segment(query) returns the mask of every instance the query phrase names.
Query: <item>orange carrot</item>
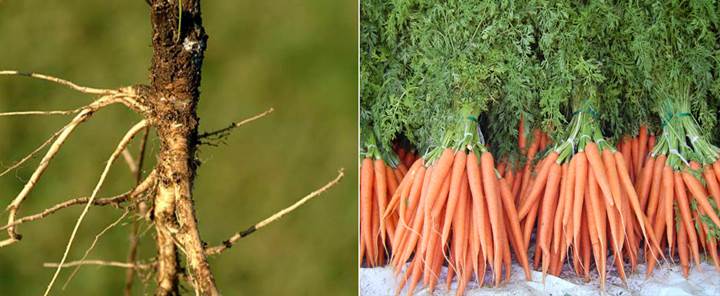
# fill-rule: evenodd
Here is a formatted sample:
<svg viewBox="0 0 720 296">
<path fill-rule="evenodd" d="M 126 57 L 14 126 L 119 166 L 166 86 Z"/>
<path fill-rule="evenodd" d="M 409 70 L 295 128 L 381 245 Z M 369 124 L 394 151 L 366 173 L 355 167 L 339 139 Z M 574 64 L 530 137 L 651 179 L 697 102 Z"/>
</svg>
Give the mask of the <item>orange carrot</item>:
<svg viewBox="0 0 720 296">
<path fill-rule="evenodd" d="M 411 183 L 407 183 L 405 187 L 401 186 L 402 190 L 397 191 L 401 191 L 400 195 L 397 200 L 399 205 L 396 227 L 395 232 L 391 240 L 391 245 L 396 247 L 400 239 L 403 235 L 407 227 L 407 223 L 404 218 L 404 214 L 406 209 L 406 203 L 405 201 L 409 199 L 408 197 L 411 187 L 414 185 Z M 411 176 L 411 182 L 414 181 L 415 178 Z"/>
<path fill-rule="evenodd" d="M 400 295 L 401 292 L 407 282 L 408 278 L 415 268 L 419 261 L 412 261 L 408 267 L 404 275 L 401 279 L 396 288 L 394 296 L 395 295 L 396 296 Z"/>
<path fill-rule="evenodd" d="M 570 165 L 568 163 L 564 163 L 561 167 L 561 177 L 560 188 L 558 197 L 557 202 L 557 206 L 554 210 L 553 208 L 554 214 L 552 218 L 552 224 L 551 229 L 552 233 L 552 243 L 551 252 L 556 254 L 559 250 L 561 241 L 560 240 L 560 234 L 562 226 L 562 219 L 565 207 L 567 194 L 567 184 L 569 180 L 568 173 Z M 555 266 L 552 263 L 551 266 Z"/>
<path fill-rule="evenodd" d="M 403 175 L 407 174 L 408 170 L 407 166 L 403 163 L 399 163 L 397 167 L 397 168 L 402 176 Z"/>
<path fill-rule="evenodd" d="M 601 257 L 604 255 L 600 253 L 602 248 L 600 244 L 598 231 L 598 227 L 595 222 L 595 219 L 592 213 L 592 207 L 590 204 L 592 203 L 592 199 L 588 193 L 585 203 L 585 211 L 589 216 L 587 220 L 587 227 L 589 239 L 592 250 L 593 258 L 595 262 L 596 268 L 599 274 L 602 274 Z M 589 264 L 585 266 L 589 270 L 590 267 Z"/>
<path fill-rule="evenodd" d="M 452 244 L 450 247 L 449 254 L 449 258 L 451 258 L 448 263 L 447 275 L 446 276 L 446 289 L 449 290 L 451 289 L 451 285 L 454 277 L 457 272 L 456 269 L 459 264 L 458 262 L 454 261 L 454 255 L 456 251 L 455 252 L 455 248 Z"/>
<path fill-rule="evenodd" d="M 610 227 L 611 249 L 613 253 L 616 258 L 620 258 L 622 255 L 622 242 L 624 239 L 622 231 L 624 231 L 624 227 L 621 226 L 621 219 L 622 218 L 618 217 L 619 211 L 618 207 L 612 207 L 606 204 L 606 209 L 605 213 L 607 216 L 607 220 L 603 219 L 603 221 L 607 221 Z M 618 272 L 622 275 L 625 271 L 619 268 Z M 604 228 L 606 224 L 603 222 L 601 226 Z M 618 267 L 622 269 L 622 264 Z M 605 233 L 605 231 L 601 231 L 601 233 Z"/>
<path fill-rule="evenodd" d="M 374 259 L 370 263 L 375 266 L 382 265 L 381 258 L 381 253 L 378 247 L 379 225 L 379 206 L 377 198 L 371 198 L 371 226 L 370 230 L 371 234 L 371 241 L 369 242 L 370 246 L 368 249 L 370 257 Z"/>
<path fill-rule="evenodd" d="M 366 251 L 365 245 L 364 236 L 361 229 L 361 233 L 359 243 L 359 266 L 362 267 L 363 260 L 365 256 L 365 249 Z M 361 209 L 362 207 L 362 201 L 361 203 Z"/>
<path fill-rule="evenodd" d="M 641 208 L 645 209 L 648 199 L 648 195 L 652 184 L 653 172 L 655 161 L 655 157 L 649 156 L 639 176 L 638 175 L 638 180 L 639 180 L 635 189 L 639 196 Z"/>
<path fill-rule="evenodd" d="M 518 217 L 513 201 L 509 186 L 505 180 L 501 178 L 500 183 L 500 187 L 503 207 L 506 213 L 509 231 L 511 235 L 510 243 L 512 244 L 518 261 L 525 271 L 525 275 L 527 280 L 531 279 L 526 251 L 526 247 L 523 240 Z"/>
<path fill-rule="evenodd" d="M 712 164 L 715 175 L 718 179 L 719 183 L 720 181 L 720 160 L 717 160 Z M 717 205 L 720 206 L 720 204 Z"/>
<path fill-rule="evenodd" d="M 517 198 L 516 207 L 520 208 L 526 201 L 531 190 L 535 185 L 536 180 L 540 170 L 545 166 L 545 163 L 549 162 L 549 158 L 545 158 L 540 160 L 533 170 L 526 173 L 528 175 L 530 175 L 527 184 L 523 184 L 523 188 L 519 192 L 519 197 Z M 543 188 L 544 191 L 544 185 Z M 533 202 L 536 203 L 538 202 Z"/>
<path fill-rule="evenodd" d="M 650 135 L 648 138 L 648 142 L 647 146 L 650 150 L 654 147 L 656 143 L 656 139 L 655 135 L 651 134 Z"/>
<path fill-rule="evenodd" d="M 471 277 L 472 273 L 466 271 L 462 276 L 460 282 L 459 284 L 458 282 L 458 288 L 456 292 L 456 296 L 464 295 L 464 292 L 467 285 Z M 467 266 L 471 265 L 472 260 L 472 256 L 467 256 L 465 259 L 465 265 Z M 479 280 L 481 287 L 483 283 Z"/>
<path fill-rule="evenodd" d="M 456 264 L 460 264 L 460 266 L 456 266 L 459 278 L 465 272 L 467 267 L 464 265 L 467 252 L 467 248 L 469 245 L 468 234 L 471 234 L 469 225 L 472 217 L 470 217 L 471 211 L 469 204 L 470 202 L 470 198 L 468 194 L 468 182 L 465 177 L 462 181 L 458 204 L 456 211 L 457 214 L 453 216 L 453 246 L 456 251 L 454 254 Z"/>
<path fill-rule="evenodd" d="M 504 176 L 501 176 L 506 179 L 508 184 L 511 185 L 513 184 L 516 176 L 516 174 L 512 168 L 507 168 Z"/>
<path fill-rule="evenodd" d="M 423 266 L 424 265 L 419 262 L 415 267 L 412 272 L 409 285 L 408 288 L 408 296 L 413 295 L 414 293 L 415 288 L 421 277 L 423 273 Z M 420 260 L 416 258 L 415 260 L 420 261 Z"/>
<path fill-rule="evenodd" d="M 718 251 L 717 240 L 713 237 L 712 237 L 708 239 L 708 251 L 710 254 L 713 261 L 715 267 L 717 271 L 720 271 L 720 259 L 718 255 Z"/>
<path fill-rule="evenodd" d="M 552 151 L 547 157 L 535 180 L 534 184 L 519 211 L 519 216 L 522 220 L 527 214 L 532 206 L 533 202 L 534 204 L 540 196 L 542 190 L 550 176 L 551 167 L 555 164 L 555 161 L 559 155 L 556 151 Z M 554 177 L 559 181 L 559 169 Z"/>
<path fill-rule="evenodd" d="M 552 233 L 552 218 L 554 214 L 554 211 L 558 197 L 558 191 L 561 175 L 561 166 L 554 162 L 553 161 L 548 177 L 548 182 L 543 199 L 540 219 L 538 223 L 537 241 L 544 256 L 550 256 L 550 244 Z M 543 271 L 546 271 L 545 266 Z"/>
<path fill-rule="evenodd" d="M 488 255 L 489 258 L 493 258 L 494 254 L 490 251 L 492 247 L 490 244 L 492 240 L 490 231 L 489 230 L 490 225 L 488 212 L 486 208 L 485 199 L 483 192 L 484 185 L 482 180 L 477 158 L 474 152 L 468 153 L 466 166 L 472 199 L 473 211 L 473 217 L 475 225 L 476 225 L 480 241 L 480 246 L 483 253 Z"/>
<path fill-rule="evenodd" d="M 609 150 L 610 149 L 606 149 L 601 152 L 601 154 L 610 190 L 611 191 L 614 203 L 614 207 L 618 209 L 622 208 L 621 190 L 617 167 L 616 168 L 614 153 Z M 620 222 L 624 225 L 625 218 L 621 216 Z"/>
<path fill-rule="evenodd" d="M 385 171 L 387 188 L 386 195 L 392 197 L 395 192 L 399 186 L 398 181 L 394 176 L 395 172 L 390 166 L 386 165 L 385 167 Z M 388 204 L 387 205 L 385 205 L 389 207 L 390 203 L 389 205 L 390 200 L 388 200 Z"/>
<path fill-rule="evenodd" d="M 416 214 L 413 221 L 411 228 L 406 231 L 407 237 L 408 238 L 401 240 L 404 243 L 398 247 L 400 247 L 400 251 L 399 255 L 394 258 L 393 264 L 396 268 L 396 273 L 400 271 L 403 265 L 411 255 L 413 250 L 420 247 L 417 243 L 419 236 L 418 230 L 422 230 L 421 229 L 423 225 L 423 221 L 424 216 L 421 214 Z M 418 209 L 418 212 L 422 212 L 423 205 L 421 204 Z"/>
<path fill-rule="evenodd" d="M 449 236 L 452 219 L 456 214 L 456 210 L 458 202 L 462 196 L 461 197 L 462 186 L 467 186 L 467 179 L 465 173 L 466 162 L 467 154 L 463 151 L 458 151 L 455 157 L 452 169 L 451 176 L 450 190 L 447 202 L 446 209 L 441 236 L 441 245 L 445 245 Z M 461 211 L 465 210 L 463 207 Z"/>
<path fill-rule="evenodd" d="M 435 202 L 437 199 L 447 176 L 453 163 L 453 159 L 455 154 L 451 148 L 445 148 L 440 157 L 433 166 L 433 174 L 427 189 L 428 189 L 428 193 L 426 201 L 427 202 L 425 210 L 429 213 L 434 207 Z"/>
<path fill-rule="evenodd" d="M 582 251 L 581 257 L 582 269 L 585 280 L 587 281 L 589 280 L 590 262 L 591 249 L 590 242 L 590 235 L 588 231 L 588 217 L 587 212 L 583 209 L 586 215 L 583 215 L 581 221 L 581 229 L 580 236 L 581 234 L 580 243 L 580 248 Z"/>
<path fill-rule="evenodd" d="M 545 133 L 541 133 L 540 144 L 540 150 L 545 149 L 549 144 L 549 140 L 546 134 Z"/>
<path fill-rule="evenodd" d="M 416 161 L 414 153 L 412 151 L 408 151 L 404 154 L 406 155 L 403 157 L 401 162 L 408 166 L 412 163 Z"/>
<path fill-rule="evenodd" d="M 408 197 L 412 184 L 418 171 L 419 167 L 423 166 L 423 161 L 424 160 L 420 159 L 413 164 L 406 175 L 402 179 L 400 183 L 388 203 L 388 212 L 390 213 L 395 212 L 401 201 Z M 399 216 L 403 211 L 398 211 Z"/>
<path fill-rule="evenodd" d="M 534 204 L 523 223 L 523 236 L 525 247 L 529 247 L 531 237 L 533 228 L 535 224 L 538 214 L 540 207 L 541 209 L 542 199 Z"/>
<path fill-rule="evenodd" d="M 665 155 L 661 155 L 656 158 L 653 170 L 652 187 L 650 193 L 646 210 L 647 216 L 651 221 L 654 221 L 655 213 L 657 209 L 659 199 L 661 183 L 662 171 L 665 165 L 665 161 L 666 159 Z"/>
<path fill-rule="evenodd" d="M 443 255 L 444 250 L 443 250 L 442 246 L 437 246 L 431 249 L 434 253 L 430 258 L 432 259 L 430 264 L 431 268 L 430 272 L 426 272 L 429 276 L 427 283 L 428 290 L 432 293 L 440 275 L 440 270 L 443 264 L 443 259 L 445 258 Z M 436 240 L 436 244 L 438 244 L 440 240 Z M 436 234 L 435 237 L 440 236 Z"/>
<path fill-rule="evenodd" d="M 632 167 L 638 167 L 639 169 L 639 163 L 637 160 L 641 157 L 640 152 L 638 137 L 636 137 L 631 139 L 631 152 L 632 154 L 627 156 L 631 159 L 632 165 Z"/>
<path fill-rule="evenodd" d="M 570 215 L 573 208 L 575 189 L 577 165 L 577 159 L 578 158 L 574 157 L 570 160 L 568 169 L 567 178 L 566 199 L 563 211 L 562 218 L 562 224 L 564 230 L 570 221 Z"/>
<path fill-rule="evenodd" d="M 588 171 L 588 184 L 585 196 L 585 213 L 587 217 L 587 226 L 589 237 L 591 244 L 595 263 L 598 273 L 602 278 L 605 272 L 604 259 L 605 261 L 605 245 L 604 240 L 606 236 L 600 233 L 601 226 L 597 224 L 600 219 L 601 221 L 601 214 L 602 208 L 599 195 L 592 171 Z M 604 291 L 604 280 L 600 280 L 600 285 Z M 589 263 L 585 267 L 589 269 Z M 602 225 L 606 222 L 602 221 Z"/>
<path fill-rule="evenodd" d="M 624 244 L 626 219 L 623 215 L 622 210 L 622 195 L 620 187 L 620 183 L 614 156 L 610 150 L 606 149 L 602 151 L 603 166 L 606 170 L 609 183 L 615 206 L 607 205 L 607 213 L 611 229 L 611 233 L 614 253 L 616 258 L 621 259 L 622 253 L 622 249 Z M 619 272 L 621 276 L 624 276 L 624 271 L 622 268 L 622 264 L 619 264 Z"/>
<path fill-rule="evenodd" d="M 700 207 L 713 222 L 716 226 L 720 227 L 720 219 L 712 208 L 707 198 L 707 194 L 702 184 L 693 176 L 687 172 L 683 172 L 682 175 L 683 179 L 689 190 L 692 194 L 697 203 Z"/>
<path fill-rule="evenodd" d="M 501 227 L 499 198 L 497 195 L 497 179 L 494 170 L 494 161 L 492 155 L 488 152 L 484 152 L 481 156 L 480 161 L 484 192 L 488 207 L 487 207 L 489 215 L 492 232 L 494 253 L 494 257 L 493 268 L 495 272 L 495 286 L 499 283 L 501 276 L 500 272 L 502 256 L 501 235 L 505 232 Z"/>
<path fill-rule="evenodd" d="M 364 158 L 361 165 L 361 186 L 360 190 L 361 192 L 360 196 L 361 204 L 361 231 L 365 245 L 366 243 L 366 251 L 371 259 L 373 254 L 369 251 L 372 249 L 371 241 L 372 243 L 372 234 L 371 230 L 372 226 L 372 205 L 373 177 L 373 162 L 371 158 Z"/>
<path fill-rule="evenodd" d="M 585 146 L 585 151 L 592 171 L 603 195 L 608 206 L 614 206 L 614 202 L 608 179 L 606 172 L 605 166 L 603 164 L 601 156 L 597 146 L 594 142 L 590 142 Z"/>
<path fill-rule="evenodd" d="M 419 165 L 412 182 L 408 187 L 410 190 L 407 196 L 407 199 L 400 201 L 399 218 L 399 225 L 403 227 L 398 227 L 396 234 L 392 241 L 393 246 L 399 246 L 408 228 L 408 223 L 412 223 L 410 215 L 416 212 L 414 208 L 419 202 L 421 195 L 423 183 L 427 180 L 426 175 L 427 175 L 425 165 Z M 411 211 L 411 206 L 413 207 Z M 411 177 L 414 177 L 410 174 Z"/>
<path fill-rule="evenodd" d="M 515 179 L 512 185 L 512 191 L 516 205 L 518 203 L 520 195 L 519 194 L 521 189 L 522 183 L 524 176 L 524 171 L 521 170 L 516 173 Z"/>
<path fill-rule="evenodd" d="M 626 167 L 630 168 L 634 168 L 635 164 L 631 159 L 632 152 L 631 147 L 632 149 L 632 144 L 630 143 L 631 139 L 629 136 L 624 136 L 622 142 L 621 141 L 622 146 L 617 149 L 623 153 L 623 155 L 629 156 L 626 159 Z M 632 171 L 631 174 L 632 176 Z"/>
<path fill-rule="evenodd" d="M 648 131 L 646 126 L 643 125 L 640 127 L 638 143 L 639 145 L 639 151 L 635 166 L 638 169 L 642 167 L 643 163 L 643 161 L 645 158 L 648 147 L 647 146 L 648 135 Z"/>
<path fill-rule="evenodd" d="M 406 219 L 410 217 L 410 215 L 414 214 L 424 198 L 427 193 L 428 184 L 435 166 L 431 166 L 426 169 L 425 167 L 421 167 L 418 172 L 418 177 L 420 177 L 420 180 L 415 180 L 417 181 L 411 189 L 410 194 L 409 200 L 407 201 L 406 210 L 404 214 Z"/>
<path fill-rule="evenodd" d="M 666 164 L 663 169 L 661 186 L 663 195 L 661 199 L 662 201 L 662 206 L 664 214 L 662 216 L 658 213 L 662 210 L 658 209 L 657 212 L 658 212 L 657 216 L 662 217 L 664 216 L 664 220 L 667 240 L 669 246 L 673 246 L 673 234 L 674 228 L 673 211 L 673 202 L 675 199 L 675 195 L 681 193 L 675 193 L 676 190 L 682 191 L 682 194 L 685 195 L 684 188 L 680 190 L 680 184 L 675 184 L 676 181 L 671 167 Z M 687 202 L 686 197 L 685 200 Z"/>
<path fill-rule="evenodd" d="M 605 229 L 606 222 L 605 218 L 606 214 L 606 208 L 600 193 L 599 191 L 599 187 L 596 176 L 591 169 L 588 173 L 588 193 L 590 197 L 591 205 L 590 209 L 595 220 L 594 222 L 599 240 L 601 252 L 602 252 L 601 261 L 604 256 L 604 253 L 608 246 L 606 242 L 607 237 Z M 602 266 L 603 270 L 606 266 Z"/>
<path fill-rule="evenodd" d="M 560 272 L 562 271 L 562 267 L 566 257 L 566 250 L 565 248 L 561 248 L 561 249 L 555 252 L 554 256 L 553 261 L 551 264 L 552 268 L 551 269 L 551 274 L 555 275 L 556 276 L 560 276 Z M 563 234 L 561 231 L 559 240 L 564 240 Z"/>
<path fill-rule="evenodd" d="M 501 244 L 503 250 L 502 255 L 504 265 L 505 273 L 505 281 L 509 281 L 511 273 L 510 274 L 512 262 L 511 261 L 510 248 L 507 235 L 508 230 L 506 226 L 506 220 L 501 209 L 500 213 L 501 217 L 500 218 L 501 236 L 502 241 Z"/>
<path fill-rule="evenodd" d="M 393 178 L 396 183 L 400 183 L 402 180 L 405 174 L 409 173 L 407 172 L 403 173 L 399 168 L 395 168 L 395 169 L 390 170 L 391 174 L 389 174 L 389 178 Z"/>
<path fill-rule="evenodd" d="M 386 194 L 390 197 L 384 210 L 384 214 L 380 218 L 386 226 L 385 230 L 387 234 L 387 242 L 391 241 L 394 236 L 394 233 L 396 225 L 393 221 L 398 217 L 396 209 L 391 208 L 391 204 L 393 197 L 395 197 L 397 192 L 397 196 L 399 196 L 398 188 L 399 186 L 396 180 L 393 176 L 393 169 L 389 166 L 385 167 L 386 172 L 386 176 L 387 190 Z"/>
<path fill-rule="evenodd" d="M 648 219 L 643 212 L 637 195 L 633 188 L 631 180 L 627 173 L 627 169 L 623 167 L 624 163 L 622 160 L 625 157 L 620 153 L 615 153 L 616 161 L 620 178 L 627 194 L 627 197 L 634 212 L 635 216 L 644 238 L 655 250 L 660 251 L 659 244 L 654 234 L 646 230 L 646 226 L 648 227 L 651 225 Z"/>
<path fill-rule="evenodd" d="M 573 207 L 573 237 L 576 245 L 578 244 L 577 239 L 580 232 L 581 222 L 581 217 L 588 173 L 587 160 L 584 151 L 581 151 L 573 157 L 576 161 L 576 172 Z"/>
<path fill-rule="evenodd" d="M 666 224 L 663 217 L 668 215 L 665 207 L 659 207 L 657 215 L 657 219 L 652 224 L 652 230 L 656 237 L 661 237 L 662 233 L 666 230 Z M 646 256 L 646 260 L 648 268 L 647 267 L 646 277 L 650 278 L 649 277 L 652 273 L 657 262 L 657 261 L 650 256 Z M 668 197 L 666 193 L 662 198 L 664 199 Z M 670 217 L 672 217 L 672 213 L 673 212 L 669 213 Z M 662 203 L 666 203 L 663 200 Z M 672 254 L 670 257 L 672 260 Z M 672 195 L 669 196 L 672 198 Z M 669 226 L 672 228 L 673 226 Z"/>
<path fill-rule="evenodd" d="M 387 205 L 387 192 L 386 173 L 385 164 L 382 159 L 377 159 L 374 161 L 375 189 L 375 194 L 377 199 L 378 211 L 378 217 L 384 217 L 384 212 Z M 384 219 L 379 219 L 379 233 L 382 243 L 383 247 L 385 247 L 386 235 L 386 231 L 385 227 Z"/>
<path fill-rule="evenodd" d="M 720 206 L 720 184 L 718 183 L 718 179 L 713 170 L 711 165 L 706 165 L 703 171 L 703 175 L 706 181 L 707 187 L 710 192 L 710 194 L 714 199 L 716 205 Z"/>
<path fill-rule="evenodd" d="M 699 249 L 698 239 L 695 230 L 688 198 L 686 193 L 686 189 L 683 183 L 683 179 L 680 172 L 674 172 L 676 190 L 675 195 L 680 212 L 682 223 L 684 223 L 686 232 L 685 233 L 690 243 L 690 250 L 697 266 L 700 264 Z M 698 180 L 691 176 L 690 176 L 693 180 Z M 678 245 L 678 249 L 683 246 Z"/>
<path fill-rule="evenodd" d="M 523 171 L 523 178 L 520 190 L 519 191 L 521 194 L 524 193 L 527 188 L 531 173 L 531 165 L 539 148 L 540 131 L 536 129 L 533 133 L 532 143 L 528 149 L 527 154 L 525 165 Z"/>
<path fill-rule="evenodd" d="M 426 240 L 425 248 L 422 249 L 425 253 L 425 271 L 423 279 L 423 282 L 426 286 L 431 280 L 431 275 L 435 270 L 437 265 L 436 258 L 438 262 L 443 255 L 441 251 L 442 246 L 439 245 L 440 236 L 439 232 L 442 226 L 440 224 L 439 217 L 442 213 L 443 207 L 439 207 L 442 211 L 435 216 L 430 213 L 426 218 L 429 224 L 427 235 L 424 237 Z M 442 186 L 442 188 L 438 196 L 447 196 L 450 189 L 450 175 L 447 174 Z M 437 204 L 440 201 L 436 201 Z"/>
<path fill-rule="evenodd" d="M 687 242 L 688 238 L 686 230 L 686 227 L 684 223 L 680 223 L 677 238 L 678 243 L 677 247 L 681 265 L 683 272 L 683 276 L 687 279 L 689 272 L 689 258 Z"/>
</svg>

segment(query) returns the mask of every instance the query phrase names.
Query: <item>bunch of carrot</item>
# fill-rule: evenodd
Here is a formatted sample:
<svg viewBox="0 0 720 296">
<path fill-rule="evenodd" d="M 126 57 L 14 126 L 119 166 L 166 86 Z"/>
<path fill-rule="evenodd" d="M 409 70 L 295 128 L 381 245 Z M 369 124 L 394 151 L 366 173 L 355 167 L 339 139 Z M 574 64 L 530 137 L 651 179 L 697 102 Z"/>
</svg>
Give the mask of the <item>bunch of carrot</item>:
<svg viewBox="0 0 720 296">
<path fill-rule="evenodd" d="M 511 184 L 497 172 L 493 155 L 487 150 L 479 136 L 465 132 L 461 138 L 431 150 L 414 162 L 390 199 L 382 219 L 387 223 L 397 217 L 397 227 L 391 240 L 393 250 L 390 262 L 400 280 L 397 295 L 407 286 L 408 296 L 412 294 L 421 279 L 424 286 L 433 291 L 437 285 L 442 266 L 448 265 L 448 287 L 454 278 L 458 279 L 457 295 L 462 295 L 473 275 L 480 285 L 484 285 L 486 270 L 491 267 L 495 286 L 503 280 L 503 267 L 506 281 L 510 277 L 511 261 L 510 245 L 519 263 L 524 267 L 526 278 L 530 277 L 525 244 L 521 237 L 521 230 L 514 203 Z M 464 120 L 459 130 L 476 130 L 476 121 Z"/>
<path fill-rule="evenodd" d="M 397 247 L 391 262 L 398 275 L 403 271 L 407 260 L 411 259 L 410 263 L 402 277 L 398 292 L 409 282 L 408 295 L 412 294 L 421 277 L 424 285 L 432 291 L 436 286 L 441 266 L 447 263 L 449 267 L 448 285 L 456 275 L 459 280 L 458 295 L 462 295 L 465 287 L 473 275 L 483 284 L 487 267 L 494 271 L 494 282 L 497 286 L 502 280 L 502 268 L 505 267 L 505 279 L 509 278 L 511 260 L 509 246 L 512 245 L 514 252 L 529 278 L 529 269 L 510 186 L 505 179 L 498 178 L 491 152 L 445 148 L 439 157 L 427 167 L 422 159 L 415 162 L 391 199 L 388 208 L 399 213 L 399 226 L 393 239 L 393 245 Z"/>
<path fill-rule="evenodd" d="M 699 133 L 695 122 L 682 104 L 665 103 L 664 107 L 663 130 L 657 144 L 647 158 L 638 180 L 637 187 L 642 207 L 652 223 L 654 235 L 660 239 L 663 246 L 667 246 L 669 259 L 677 252 L 684 276 L 688 276 L 690 267 L 689 262 L 691 256 L 696 266 L 700 266 L 700 244 L 703 250 L 710 255 L 716 268 L 720 271 L 720 261 L 718 257 L 717 239 L 720 238 L 720 222 L 717 205 L 720 204 L 720 162 L 717 148 L 706 141 Z M 648 264 L 648 274 L 654 269 L 656 262 L 652 259 Z"/>
<path fill-rule="evenodd" d="M 380 219 L 386 216 L 388 197 L 393 195 L 397 191 L 398 185 L 407 172 L 407 166 L 402 162 L 397 160 L 393 152 L 385 153 L 386 158 L 389 158 L 389 163 L 398 163 L 394 166 L 386 163 L 377 147 L 371 144 L 366 150 L 365 157 L 361 160 L 360 173 L 360 264 L 364 262 L 365 266 L 372 267 L 385 265 L 392 249 L 391 238 L 394 236 L 398 220 L 397 215 L 388 215 L 387 219 Z"/>
<path fill-rule="evenodd" d="M 642 240 L 649 245 L 650 254 L 654 257 L 659 251 L 658 243 L 650 229 L 650 224 L 641 207 L 623 153 L 616 150 L 603 138 L 593 113 L 581 110 L 575 113 L 571 123 L 572 127 L 565 136 L 564 141 L 556 143 L 536 166 L 534 175 L 520 195 L 518 216 L 523 222 L 523 238 L 527 246 L 535 227 L 535 269 L 542 265 L 542 272 L 558 275 L 566 258 L 572 258 L 572 268 L 579 275 L 589 278 L 591 252 L 600 278 L 600 286 L 604 289 L 607 268 L 606 261 L 608 248 L 613 252 L 618 274 L 625 281 L 624 263 L 627 258 L 633 271 L 636 267 L 639 247 Z"/>
</svg>

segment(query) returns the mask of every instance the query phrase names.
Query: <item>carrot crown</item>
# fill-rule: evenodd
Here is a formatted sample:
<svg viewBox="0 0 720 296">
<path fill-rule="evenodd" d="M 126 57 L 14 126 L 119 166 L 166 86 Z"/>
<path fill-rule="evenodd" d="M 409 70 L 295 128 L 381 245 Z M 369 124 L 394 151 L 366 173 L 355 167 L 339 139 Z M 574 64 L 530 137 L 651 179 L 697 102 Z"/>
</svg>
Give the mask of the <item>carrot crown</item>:
<svg viewBox="0 0 720 296">
<path fill-rule="evenodd" d="M 578 109 L 574 112 L 568 128 L 562 137 L 562 141 L 556 143 L 551 150 L 555 152 L 559 155 L 556 161 L 559 164 L 569 162 L 576 152 L 584 151 L 586 145 L 590 142 L 595 142 L 600 150 L 607 149 L 614 151 L 615 149 L 603 136 L 598 121 L 598 114 L 592 104 L 592 100 L 585 100 Z"/>
<path fill-rule="evenodd" d="M 428 164 L 437 159 L 446 148 L 451 148 L 456 151 L 465 150 L 481 152 L 487 151 L 483 134 L 478 123 L 478 118 L 480 107 L 477 103 L 466 103 L 456 104 L 455 110 L 449 118 L 446 118 L 446 124 L 439 142 L 431 142 L 424 156 Z"/>
<path fill-rule="evenodd" d="M 701 133 L 697 122 L 690 111 L 688 100 L 684 99 L 667 99 L 660 104 L 660 115 L 662 132 L 656 144 L 651 153 L 652 156 L 663 155 L 667 156 L 666 162 L 675 170 L 688 170 L 699 178 L 701 172 L 691 167 L 691 163 L 696 162 L 702 165 L 711 164 L 718 160 L 720 150 L 709 142 Z"/>
</svg>

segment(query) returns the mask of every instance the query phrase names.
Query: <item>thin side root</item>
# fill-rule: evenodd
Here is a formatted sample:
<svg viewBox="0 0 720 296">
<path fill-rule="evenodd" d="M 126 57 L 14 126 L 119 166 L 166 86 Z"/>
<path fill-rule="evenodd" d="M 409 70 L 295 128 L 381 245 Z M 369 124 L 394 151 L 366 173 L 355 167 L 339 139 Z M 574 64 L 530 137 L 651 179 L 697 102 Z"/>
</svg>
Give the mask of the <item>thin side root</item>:
<svg viewBox="0 0 720 296">
<path fill-rule="evenodd" d="M 198 136 L 199 139 L 209 138 L 211 137 L 216 138 L 220 138 L 225 136 L 231 131 L 236 128 L 261 118 L 273 112 L 275 108 L 271 108 L 261 113 L 251 117 L 243 120 L 239 122 L 234 122 L 225 128 L 210 132 L 206 132 L 199 135 Z"/>
<path fill-rule="evenodd" d="M 43 74 L 28 72 L 22 72 L 14 70 L 0 70 L 0 75 L 7 75 L 22 76 L 44 80 L 59 84 L 70 88 L 80 92 L 88 94 L 104 95 L 113 94 L 117 92 L 115 90 L 94 88 L 82 86 L 76 84 L 70 81 L 56 77 L 51 76 Z"/>
<path fill-rule="evenodd" d="M 68 262 L 63 264 L 53 263 L 43 263 L 43 267 L 56 268 L 66 268 L 84 265 L 94 265 L 115 267 L 124 268 L 137 269 L 142 270 L 154 268 L 154 264 L 139 264 L 123 262 L 114 261 L 94 260 L 85 260 L 83 261 L 76 261 Z"/>
<path fill-rule="evenodd" d="M 307 195 L 292 205 L 279 211 L 271 216 L 252 226 L 241 232 L 235 234 L 220 245 L 206 249 L 206 254 L 211 255 L 218 254 L 233 246 L 238 240 L 249 235 L 275 221 L 287 214 L 293 211 L 315 197 L 319 196 L 319 195 L 335 185 L 344 177 L 344 170 L 340 169 L 336 178 L 317 190 Z"/>
<path fill-rule="evenodd" d="M 0 113 L 0 117 L 16 116 L 39 115 L 68 115 L 77 113 L 81 110 L 80 109 L 77 109 L 73 110 L 64 110 L 42 111 L 26 111 L 6 112 Z"/>
</svg>

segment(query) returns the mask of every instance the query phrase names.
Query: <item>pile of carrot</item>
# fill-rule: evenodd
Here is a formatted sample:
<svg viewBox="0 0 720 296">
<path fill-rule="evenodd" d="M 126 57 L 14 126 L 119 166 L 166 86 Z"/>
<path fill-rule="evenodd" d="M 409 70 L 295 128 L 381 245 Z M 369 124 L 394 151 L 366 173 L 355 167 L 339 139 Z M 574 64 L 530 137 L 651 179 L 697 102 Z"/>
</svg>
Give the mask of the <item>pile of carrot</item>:
<svg viewBox="0 0 720 296">
<path fill-rule="evenodd" d="M 509 279 L 511 260 L 510 245 L 517 260 L 524 268 L 526 277 L 530 278 L 525 243 L 521 238 L 521 232 L 510 184 L 505 178 L 499 178 L 492 153 L 481 150 L 445 148 L 437 159 L 427 164 L 421 158 L 414 163 L 390 200 L 386 214 L 399 213 L 398 227 L 392 240 L 392 245 L 396 247 L 390 263 L 401 278 L 397 294 L 407 285 L 410 296 L 421 279 L 424 286 L 433 291 L 437 284 L 441 267 L 447 264 L 448 268 L 447 285 L 457 276 L 459 283 L 457 294 L 461 296 L 473 275 L 480 285 L 484 284 L 485 274 L 489 267 L 493 272 L 493 280 L 495 287 L 503 281 L 502 272 L 504 267 L 505 280 Z"/>
<path fill-rule="evenodd" d="M 641 241 L 648 244 L 651 256 L 659 252 L 658 242 L 649 230 L 651 226 L 641 207 L 623 153 L 616 150 L 602 137 L 596 122 L 589 113 L 580 111 L 574 116 L 572 128 L 563 141 L 553 147 L 537 165 L 535 174 L 521 195 L 518 214 L 523 223 L 524 239 L 529 242 L 531 231 L 535 229 L 535 243 L 534 268 L 541 267 L 542 272 L 559 275 L 566 258 L 572 258 L 572 267 L 576 274 L 588 278 L 591 266 L 591 254 L 600 278 L 600 286 L 604 289 L 607 267 L 608 249 L 612 252 L 619 277 L 625 282 L 626 277 L 624 264 L 629 261 L 632 271 L 636 269 Z"/>
<path fill-rule="evenodd" d="M 716 269 L 720 270 L 720 262 L 718 255 L 717 240 L 720 236 L 720 219 L 717 205 L 720 204 L 720 164 L 719 149 L 709 143 L 699 134 L 696 124 L 686 111 L 688 106 L 666 104 L 663 114 L 671 114 L 663 119 L 663 131 L 656 146 L 646 158 L 645 165 L 639 175 L 637 190 L 646 214 L 652 223 L 655 235 L 667 249 L 668 258 L 673 259 L 677 253 L 685 278 L 689 274 L 691 258 L 699 269 L 701 258 L 700 247 L 711 258 Z M 654 269 L 656 261 L 648 261 L 648 273 Z"/>
</svg>

